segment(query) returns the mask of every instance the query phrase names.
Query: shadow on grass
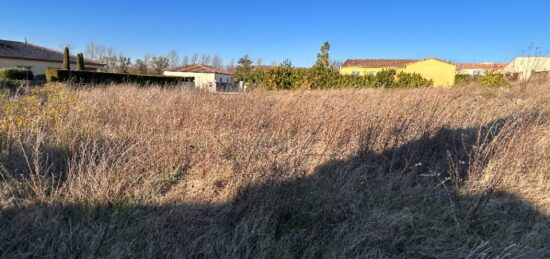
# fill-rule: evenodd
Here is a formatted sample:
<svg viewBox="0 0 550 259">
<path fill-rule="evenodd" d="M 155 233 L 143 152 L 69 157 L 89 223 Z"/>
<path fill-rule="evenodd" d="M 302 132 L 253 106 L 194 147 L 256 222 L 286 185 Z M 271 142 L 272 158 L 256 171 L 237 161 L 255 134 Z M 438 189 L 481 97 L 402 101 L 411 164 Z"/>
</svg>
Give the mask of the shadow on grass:
<svg viewBox="0 0 550 259">
<path fill-rule="evenodd" d="M 4 257 L 208 257 L 240 258 L 245 257 L 486 257 L 506 256 L 533 257 L 549 257 L 550 251 L 546 245 L 550 239 L 550 219 L 528 203 L 509 193 L 495 193 L 485 209 L 475 216 L 471 216 L 471 209 L 477 204 L 480 197 L 474 194 L 461 195 L 442 185 L 442 180 L 455 174 L 463 178 L 468 171 L 468 156 L 476 145 L 480 127 L 462 129 L 442 129 L 435 135 L 427 136 L 381 153 L 372 152 L 367 139 L 364 146 L 350 159 L 330 161 L 318 167 L 315 175 L 297 178 L 284 182 L 270 182 L 243 187 L 235 199 L 225 204 L 134 204 L 126 202 L 101 204 L 34 204 L 4 209 L 0 212 L 0 253 Z M 498 121 L 480 129 L 483 135 L 490 139 L 498 134 L 503 121 Z"/>
</svg>

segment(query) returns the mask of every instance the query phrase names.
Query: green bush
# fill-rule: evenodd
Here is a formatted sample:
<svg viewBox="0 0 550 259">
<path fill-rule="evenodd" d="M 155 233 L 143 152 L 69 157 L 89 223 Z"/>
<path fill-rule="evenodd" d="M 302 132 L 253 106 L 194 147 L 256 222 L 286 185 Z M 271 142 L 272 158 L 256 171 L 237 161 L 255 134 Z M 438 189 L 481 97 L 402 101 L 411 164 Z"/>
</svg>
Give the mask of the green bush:
<svg viewBox="0 0 550 259">
<path fill-rule="evenodd" d="M 395 87 L 406 88 L 428 87 L 433 85 L 433 81 L 425 79 L 419 74 L 411 74 L 402 72 L 398 74 L 395 70 L 383 70 L 374 75 L 357 76 L 355 75 L 342 75 L 336 70 L 320 66 L 315 66 L 312 68 L 293 68 L 288 64 L 284 64 L 270 69 L 254 70 L 248 75 L 247 82 L 252 88 L 263 88 L 268 90 L 285 89 L 316 89 L 339 88 L 362 88 L 366 87 L 375 88 L 391 88 Z"/>
<path fill-rule="evenodd" d="M 503 74 L 495 73 L 491 73 L 493 74 L 489 74 L 480 78 L 480 83 L 483 85 L 491 87 L 499 87 L 508 85 L 508 82 Z"/>
<path fill-rule="evenodd" d="M 397 81 L 395 84 L 396 87 L 405 88 L 413 88 L 428 87 L 433 86 L 433 80 L 429 80 L 424 78 L 419 74 L 415 73 L 408 73 L 400 72 L 397 76 Z"/>
<path fill-rule="evenodd" d="M 476 75 L 477 76 L 471 75 L 457 74 L 455 77 L 455 84 L 457 85 L 461 85 L 475 83 L 480 81 L 481 77 L 482 76 Z"/>
<path fill-rule="evenodd" d="M 31 80 L 33 79 L 33 75 L 32 71 L 28 70 L 29 69 L 13 68 L 0 68 L 0 80 Z"/>
<path fill-rule="evenodd" d="M 67 82 L 89 84 L 98 84 L 121 83 L 151 84 L 165 85 L 182 83 L 183 82 L 193 82 L 195 77 L 181 77 L 159 76 L 142 75 L 119 73 L 93 72 L 91 71 L 75 71 L 56 69 L 48 69 L 45 71 L 46 77 L 48 82 Z"/>
<path fill-rule="evenodd" d="M 64 49 L 64 54 L 63 59 L 62 68 L 66 70 L 70 70 L 70 56 L 69 49 L 70 48 L 66 47 Z"/>
<path fill-rule="evenodd" d="M 76 67 L 77 65 L 77 70 L 82 71 L 86 70 L 85 69 L 84 58 L 83 53 L 79 53 L 78 55 L 77 53 L 77 62 Z"/>
</svg>

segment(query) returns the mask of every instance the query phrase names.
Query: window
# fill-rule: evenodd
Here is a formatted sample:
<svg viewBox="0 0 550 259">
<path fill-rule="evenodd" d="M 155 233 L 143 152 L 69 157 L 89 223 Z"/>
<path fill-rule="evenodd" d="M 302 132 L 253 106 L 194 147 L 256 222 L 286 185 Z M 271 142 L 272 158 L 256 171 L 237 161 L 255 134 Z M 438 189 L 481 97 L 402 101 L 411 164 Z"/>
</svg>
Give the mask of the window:
<svg viewBox="0 0 550 259">
<path fill-rule="evenodd" d="M 369 74 L 369 76 L 376 76 L 377 72 L 375 71 L 370 71 Z"/>
<path fill-rule="evenodd" d="M 360 74 L 360 72 L 358 71 L 352 71 L 352 73 L 351 74 L 355 76 L 359 76 Z"/>
</svg>

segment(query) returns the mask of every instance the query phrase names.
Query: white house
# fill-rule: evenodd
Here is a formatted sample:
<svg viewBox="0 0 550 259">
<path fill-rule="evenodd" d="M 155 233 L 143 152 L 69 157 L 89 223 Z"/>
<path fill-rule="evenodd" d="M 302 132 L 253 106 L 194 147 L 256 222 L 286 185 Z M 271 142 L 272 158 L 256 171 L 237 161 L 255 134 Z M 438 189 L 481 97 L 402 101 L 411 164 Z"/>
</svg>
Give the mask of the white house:
<svg viewBox="0 0 550 259">
<path fill-rule="evenodd" d="M 61 68 L 63 60 L 63 52 L 25 42 L 21 42 L 4 40 L 0 40 L 0 67 L 12 67 L 27 68 L 31 70 L 35 76 L 45 74 L 45 69 L 50 68 Z M 94 71 L 100 69 L 106 65 L 85 59 L 85 64 L 86 70 L 90 70 Z M 76 68 L 76 56 L 70 56 L 71 68 Z"/>
<path fill-rule="evenodd" d="M 481 63 L 466 63 L 458 64 L 457 69 L 457 74 L 464 75 L 479 76 L 483 76 L 492 73 L 503 73 L 503 71 L 507 64 L 497 63 L 483 62 Z"/>
<path fill-rule="evenodd" d="M 214 92 L 221 88 L 225 88 L 233 85 L 233 77 L 232 73 L 222 69 L 210 66 L 197 64 L 195 65 L 182 66 L 168 71 L 164 71 L 164 75 L 168 76 L 195 77 L 195 85 L 197 88 L 204 89 Z"/>
<path fill-rule="evenodd" d="M 548 73 L 550 70 L 550 57 L 518 57 L 505 67 L 504 72 L 511 74 L 517 74 L 522 81 L 526 81 L 530 79 L 533 74 L 544 73 Z"/>
</svg>

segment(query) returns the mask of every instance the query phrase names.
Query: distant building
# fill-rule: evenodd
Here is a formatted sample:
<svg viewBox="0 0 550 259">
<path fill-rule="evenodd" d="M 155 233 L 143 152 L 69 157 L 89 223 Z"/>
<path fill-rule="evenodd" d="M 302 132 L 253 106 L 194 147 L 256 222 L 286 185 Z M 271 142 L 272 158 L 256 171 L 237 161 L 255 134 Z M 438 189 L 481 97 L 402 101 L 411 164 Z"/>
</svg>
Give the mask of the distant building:
<svg viewBox="0 0 550 259">
<path fill-rule="evenodd" d="M 550 73 L 550 57 L 518 57 L 509 64 L 504 68 L 504 72 L 508 74 L 517 75 L 521 81 L 529 81 L 534 74 L 538 76 Z"/>
<path fill-rule="evenodd" d="M 458 64 L 457 67 L 458 71 L 456 72 L 461 75 L 482 76 L 493 73 L 503 73 L 504 69 L 507 65 L 508 64 L 500 63 L 494 63 L 484 62 L 482 63 L 466 63 Z"/>
<path fill-rule="evenodd" d="M 433 81 L 435 87 L 448 87 L 454 85 L 456 70 L 456 65 L 436 58 L 428 58 L 419 60 L 411 59 L 347 59 L 342 65 L 340 71 L 341 74 L 352 75 L 375 75 L 382 70 L 391 69 L 398 71 L 396 72 L 417 73 L 425 78 Z"/>
<path fill-rule="evenodd" d="M 63 60 L 63 52 L 25 42 L 21 42 L 4 40 L 0 40 L 0 67 L 11 67 L 26 68 L 32 71 L 35 76 L 45 74 L 45 69 L 50 68 L 61 68 Z M 85 64 L 86 70 L 95 71 L 104 67 L 105 65 L 86 59 L 85 60 Z M 71 68 L 76 68 L 76 56 L 70 56 Z"/>
<path fill-rule="evenodd" d="M 196 64 L 198 65 L 191 65 L 179 67 L 164 72 L 163 74 L 167 76 L 195 77 L 195 87 L 208 90 L 213 92 L 229 88 L 232 88 L 234 84 L 233 79 L 233 74 L 225 70 L 211 66 Z"/>
</svg>

